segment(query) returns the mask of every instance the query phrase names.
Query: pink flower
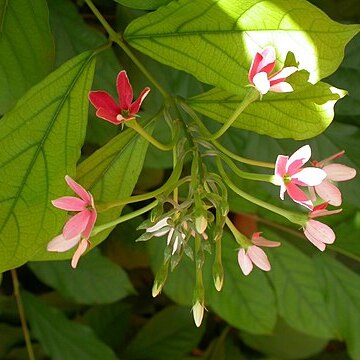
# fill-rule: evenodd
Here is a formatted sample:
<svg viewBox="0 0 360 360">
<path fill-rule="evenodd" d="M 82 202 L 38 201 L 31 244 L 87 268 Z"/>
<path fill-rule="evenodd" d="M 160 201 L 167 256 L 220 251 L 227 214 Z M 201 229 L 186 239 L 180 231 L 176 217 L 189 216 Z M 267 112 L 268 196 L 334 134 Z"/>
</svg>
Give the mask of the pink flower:
<svg viewBox="0 0 360 360">
<path fill-rule="evenodd" d="M 316 198 L 316 194 L 322 199 L 327 202 L 331 205 L 336 206 L 340 206 L 342 202 L 342 198 L 340 190 L 331 182 L 335 181 L 336 182 L 350 180 L 356 176 L 356 169 L 340 164 L 334 163 L 328 164 L 333 160 L 340 158 L 344 154 L 344 150 L 340 152 L 330 157 L 319 162 L 315 161 L 312 162 L 314 166 L 319 168 L 326 172 L 327 176 L 320 184 L 309 188 L 313 200 L 317 199 Z"/>
<path fill-rule="evenodd" d="M 327 244 L 332 244 L 335 240 L 335 234 L 329 226 L 318 221 L 312 219 L 321 216 L 326 216 L 338 213 L 342 211 L 342 209 L 331 210 L 331 211 L 326 210 L 328 203 L 324 203 L 314 207 L 314 208 L 309 214 L 309 219 L 306 223 L 303 229 L 305 235 L 311 243 L 316 246 L 319 250 L 324 251 Z"/>
<path fill-rule="evenodd" d="M 238 252 L 238 262 L 241 269 L 244 275 L 248 275 L 252 270 L 254 264 L 259 268 L 265 271 L 270 271 L 271 267 L 270 263 L 266 254 L 259 246 L 270 247 L 277 247 L 282 244 L 279 242 L 270 241 L 260 236 L 262 232 L 257 232 L 252 235 L 251 242 L 254 245 L 250 245 L 247 249 L 241 248 Z"/>
<path fill-rule="evenodd" d="M 269 46 L 264 49 L 260 52 L 257 52 L 253 59 L 248 75 L 249 82 L 263 95 L 269 91 L 276 92 L 292 92 L 293 90 L 292 86 L 287 82 L 285 81 L 287 77 L 294 73 L 299 69 L 293 66 L 284 68 L 277 72 L 271 75 L 270 74 L 273 70 L 275 66 L 276 60 L 276 56 L 274 47 Z"/>
<path fill-rule="evenodd" d="M 97 110 L 96 115 L 100 118 L 104 119 L 116 125 L 118 125 L 128 120 L 134 119 L 139 110 L 144 99 L 150 91 L 150 88 L 146 87 L 141 93 L 139 97 L 133 102 L 133 91 L 125 70 L 119 72 L 117 79 L 117 91 L 119 99 L 119 104 L 115 101 L 111 95 L 104 91 L 90 91 L 89 95 L 89 99 L 92 104 Z"/>
<path fill-rule="evenodd" d="M 86 250 L 90 244 L 89 239 L 92 230 L 96 221 L 97 215 L 92 195 L 79 184 L 74 181 L 71 177 L 66 175 L 65 180 L 69 186 L 80 198 L 71 196 L 66 196 L 52 201 L 52 204 L 56 207 L 68 211 L 78 211 L 78 213 L 69 219 L 64 226 L 62 234 L 59 235 L 50 241 L 47 246 L 47 251 L 63 252 L 69 250 L 79 243 L 78 247 L 73 256 L 71 264 L 73 268 L 76 268 L 79 258 Z"/>
<path fill-rule="evenodd" d="M 313 203 L 303 191 L 298 188 L 298 186 L 313 186 L 318 185 L 326 178 L 326 173 L 321 169 L 313 167 L 301 168 L 310 159 L 311 153 L 311 149 L 309 145 L 305 145 L 299 149 L 292 155 L 290 157 L 282 155 L 278 155 L 275 166 L 275 177 L 274 184 L 279 185 L 280 187 L 280 197 L 283 201 L 286 190 L 292 199 L 292 200 L 306 207 L 311 210 L 313 209 Z"/>
</svg>

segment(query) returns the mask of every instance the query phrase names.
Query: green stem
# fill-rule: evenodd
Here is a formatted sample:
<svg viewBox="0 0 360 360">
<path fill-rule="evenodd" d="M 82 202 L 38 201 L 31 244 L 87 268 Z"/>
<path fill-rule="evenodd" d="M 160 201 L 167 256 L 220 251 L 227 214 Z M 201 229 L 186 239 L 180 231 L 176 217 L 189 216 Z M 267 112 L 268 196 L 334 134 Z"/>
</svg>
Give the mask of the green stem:
<svg viewBox="0 0 360 360">
<path fill-rule="evenodd" d="M 122 216 L 117 219 L 102 225 L 94 227 L 93 232 L 92 230 L 91 236 L 94 236 L 103 231 L 107 229 L 134 218 L 147 212 L 152 209 L 158 204 L 158 200 L 156 200 L 141 209 L 132 212 L 128 214 Z"/>
<path fill-rule="evenodd" d="M 20 291 L 20 287 L 16 271 L 17 270 L 13 269 L 9 272 L 11 272 L 14 294 L 16 299 L 17 306 L 21 323 L 23 333 L 25 341 L 29 359 L 31 360 L 35 360 L 35 357 L 28 328 L 27 325 L 26 319 L 25 312 L 22 301 Z"/>
<path fill-rule="evenodd" d="M 226 224 L 230 230 L 234 237 L 236 241 L 241 247 L 246 249 L 247 248 L 251 245 L 251 243 L 248 238 L 241 234 L 232 222 L 227 216 L 225 221 L 226 223 Z"/>
<path fill-rule="evenodd" d="M 135 131 L 150 143 L 157 148 L 163 151 L 168 151 L 172 150 L 175 144 L 176 140 L 177 139 L 173 139 L 173 141 L 169 144 L 163 144 L 157 140 L 151 135 L 145 131 L 145 129 L 140 126 L 135 119 L 125 122 L 126 126 L 127 126 Z"/>
<path fill-rule="evenodd" d="M 264 162 L 245 158 L 233 153 L 222 145 L 216 140 L 212 140 L 211 143 L 221 151 L 229 157 L 237 161 L 250 165 L 261 167 L 269 168 L 273 168 L 276 166 L 272 163 Z M 189 107 L 182 99 L 178 98 L 176 99 L 185 112 L 189 114 L 190 116 L 198 126 L 200 131 L 205 138 L 211 136 L 211 134 L 191 107 Z"/>
<path fill-rule="evenodd" d="M 253 196 L 245 192 L 240 189 L 234 184 L 232 182 L 226 174 L 219 159 L 216 160 L 219 172 L 225 182 L 229 187 L 233 191 L 248 201 L 253 203 L 268 210 L 278 214 L 288 219 L 289 221 L 302 226 L 308 221 L 307 215 L 300 214 L 288 211 L 268 203 Z"/>
<path fill-rule="evenodd" d="M 210 141 L 215 140 L 222 136 L 232 125 L 246 108 L 250 104 L 258 99 L 259 99 L 259 92 L 255 88 L 251 87 L 247 93 L 242 101 L 236 109 L 232 115 L 223 125 L 218 131 L 210 136 L 205 138 L 205 139 Z"/>
</svg>

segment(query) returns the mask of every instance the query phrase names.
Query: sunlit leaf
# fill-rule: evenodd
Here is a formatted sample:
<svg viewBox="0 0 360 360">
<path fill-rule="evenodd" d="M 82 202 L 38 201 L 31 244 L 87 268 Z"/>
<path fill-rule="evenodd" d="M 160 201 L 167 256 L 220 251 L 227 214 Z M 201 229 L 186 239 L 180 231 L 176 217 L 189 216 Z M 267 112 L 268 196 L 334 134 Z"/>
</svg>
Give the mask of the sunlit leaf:
<svg viewBox="0 0 360 360">
<path fill-rule="evenodd" d="M 302 69 L 306 69 L 311 74 L 310 81 L 314 82 L 334 72 L 343 59 L 344 46 L 360 29 L 355 25 L 344 25 L 334 22 L 321 11 L 306 1 L 296 0 L 290 2 L 286 0 L 261 1 L 255 0 L 244 1 L 222 0 L 218 1 L 210 0 L 179 0 L 169 4 L 132 22 L 127 28 L 124 35 L 126 39 L 132 46 L 159 61 L 195 75 L 200 80 L 216 86 L 234 94 L 241 94 L 241 87 L 248 85 L 247 73 L 253 56 L 260 47 L 272 45 L 276 48 L 280 62 L 284 61 L 288 51 L 293 52 Z"/>
<path fill-rule="evenodd" d="M 50 201 L 69 191 L 64 180 L 65 174 L 73 175 L 85 134 L 88 104 L 87 93 L 91 85 L 95 62 L 92 52 L 86 52 L 71 60 L 52 73 L 40 83 L 32 88 L 0 122 L 0 140 L 2 148 L 0 163 L 0 271 L 19 266 L 24 263 L 52 238 L 60 228 L 65 216 L 65 212 L 55 210 Z"/>
<path fill-rule="evenodd" d="M 41 80 L 52 70 L 54 63 L 54 49 L 52 36 L 50 31 L 47 5 L 45 0 L 30 1 L 26 0 L 9 1 L 7 0 L 0 0 L 0 108 L 0 114 L 3 114 L 10 109 L 19 98 L 32 86 Z"/>
<path fill-rule="evenodd" d="M 59 310 L 49 307 L 29 293 L 23 291 L 22 296 L 27 318 L 30 324 L 31 332 L 36 339 L 39 340 L 46 353 L 54 360 L 72 359 L 85 360 L 91 359 L 96 360 L 116 360 L 117 358 L 111 349 L 99 340 L 96 337 L 89 327 L 68 320 Z"/>
<path fill-rule="evenodd" d="M 70 267 L 68 261 L 54 262 L 33 262 L 29 264 L 31 269 L 41 281 L 57 290 L 60 294 L 77 302 L 85 304 L 100 304 L 114 302 L 134 293 L 134 290 L 124 270 L 120 267 L 109 260 L 94 249 L 90 254 L 82 259 L 81 266 L 75 271 Z"/>
</svg>

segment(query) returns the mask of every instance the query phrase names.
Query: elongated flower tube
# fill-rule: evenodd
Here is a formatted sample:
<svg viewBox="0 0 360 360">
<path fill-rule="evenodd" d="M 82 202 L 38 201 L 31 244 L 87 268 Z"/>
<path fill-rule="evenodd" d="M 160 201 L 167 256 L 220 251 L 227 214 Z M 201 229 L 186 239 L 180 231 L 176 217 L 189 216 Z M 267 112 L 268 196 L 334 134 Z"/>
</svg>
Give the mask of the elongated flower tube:
<svg viewBox="0 0 360 360">
<path fill-rule="evenodd" d="M 282 244 L 279 242 L 271 241 L 266 239 L 261 236 L 261 232 L 257 232 L 252 235 L 251 241 L 252 245 L 248 246 L 246 249 L 244 248 L 239 249 L 238 254 L 238 262 L 241 269 L 244 275 L 249 275 L 253 268 L 253 263 L 259 268 L 264 271 L 270 271 L 271 267 L 270 263 L 266 254 L 260 247 L 277 247 Z"/>
<path fill-rule="evenodd" d="M 328 203 L 324 203 L 314 207 L 314 208 L 308 215 L 309 219 L 303 227 L 303 231 L 308 240 L 320 250 L 323 251 L 325 250 L 327 244 L 331 244 L 334 243 L 336 237 L 334 232 L 329 226 L 318 221 L 313 218 L 324 216 L 327 216 L 338 213 L 342 211 L 342 209 L 330 210 L 332 211 L 326 210 Z"/>
<path fill-rule="evenodd" d="M 96 114 L 98 117 L 117 125 L 121 124 L 125 121 L 130 120 L 135 118 L 140 109 L 142 102 L 151 89 L 147 86 L 141 93 L 139 97 L 133 102 L 133 91 L 125 70 L 119 72 L 116 83 L 119 102 L 119 104 L 115 101 L 111 95 L 104 91 L 90 91 L 89 95 L 89 99 L 93 106 L 97 109 Z"/>
<path fill-rule="evenodd" d="M 66 175 L 65 180 L 69 186 L 79 197 L 68 196 L 62 197 L 52 201 L 52 204 L 56 207 L 60 209 L 73 212 L 74 211 L 78 213 L 70 218 L 66 223 L 61 234 L 57 236 L 48 243 L 47 248 L 48 251 L 60 252 L 64 252 L 72 248 L 78 244 L 78 247 L 72 258 L 71 265 L 75 269 L 80 257 L 86 250 L 90 244 L 89 239 L 92 230 L 96 221 L 97 213 L 91 193 L 87 191 L 79 184 L 73 180 L 70 176 Z"/>
<path fill-rule="evenodd" d="M 355 169 L 345 165 L 331 162 L 341 157 L 344 153 L 344 150 L 321 161 L 314 161 L 312 162 L 314 166 L 323 170 L 326 174 L 326 178 L 318 185 L 309 188 L 312 197 L 312 201 L 316 199 L 316 194 L 323 200 L 334 206 L 340 206 L 342 202 L 342 196 L 340 191 L 336 185 L 332 182 L 340 182 L 350 180 L 356 176 L 356 171 Z"/>
<path fill-rule="evenodd" d="M 319 185 L 326 177 L 326 172 L 320 168 L 310 167 L 303 168 L 302 166 L 310 159 L 311 153 L 311 149 L 309 145 L 305 145 L 299 149 L 292 155 L 290 157 L 282 155 L 278 155 L 275 166 L 275 177 L 274 184 L 279 185 L 280 187 L 280 197 L 283 201 L 284 199 L 285 192 L 287 192 L 291 199 L 297 203 L 311 210 L 313 209 L 313 203 L 309 198 L 298 186 L 312 186 Z"/>
<path fill-rule="evenodd" d="M 286 83 L 286 78 L 297 71 L 297 67 L 292 66 L 290 67 L 286 67 L 275 73 L 271 75 L 269 74 L 275 69 L 276 59 L 275 49 L 270 46 L 256 53 L 253 59 L 248 75 L 249 82 L 263 95 L 269 91 L 276 92 L 292 92 L 293 90 L 292 86 L 287 82 Z"/>
</svg>

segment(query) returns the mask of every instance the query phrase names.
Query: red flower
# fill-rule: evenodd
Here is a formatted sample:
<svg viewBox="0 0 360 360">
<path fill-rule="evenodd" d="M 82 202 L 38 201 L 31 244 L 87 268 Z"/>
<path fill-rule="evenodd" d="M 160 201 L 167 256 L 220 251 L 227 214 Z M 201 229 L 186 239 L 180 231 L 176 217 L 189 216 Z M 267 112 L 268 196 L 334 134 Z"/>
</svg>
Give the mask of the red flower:
<svg viewBox="0 0 360 360">
<path fill-rule="evenodd" d="M 89 95 L 89 99 L 92 105 L 97 109 L 96 114 L 98 117 L 117 125 L 118 125 L 128 120 L 134 119 L 139 110 L 144 99 L 150 91 L 150 87 L 147 87 L 143 90 L 138 98 L 133 102 L 133 91 L 125 70 L 119 72 L 117 79 L 117 91 L 119 99 L 119 104 L 115 101 L 111 95 L 104 91 L 90 91 Z"/>
</svg>

